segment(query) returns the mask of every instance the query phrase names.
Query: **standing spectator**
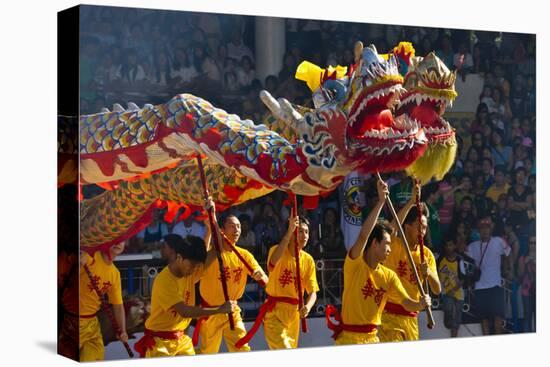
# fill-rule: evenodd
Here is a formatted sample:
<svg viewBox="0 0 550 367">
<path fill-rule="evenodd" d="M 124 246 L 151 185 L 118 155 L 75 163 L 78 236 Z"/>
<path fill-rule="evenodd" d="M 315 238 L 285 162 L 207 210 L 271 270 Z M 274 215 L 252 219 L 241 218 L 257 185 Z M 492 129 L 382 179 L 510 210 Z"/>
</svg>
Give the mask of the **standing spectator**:
<svg viewBox="0 0 550 367">
<path fill-rule="evenodd" d="M 515 170 L 515 182 L 508 192 L 510 215 L 509 221 L 514 227 L 514 229 L 519 236 L 522 250 L 522 253 L 525 253 L 527 240 L 525 230 L 529 221 L 528 213 L 527 212 L 533 205 L 533 194 L 530 188 L 526 186 L 526 173 L 524 168 L 521 167 Z"/>
<path fill-rule="evenodd" d="M 411 178 L 406 175 L 404 171 L 400 171 L 397 176 L 398 182 L 391 186 L 390 191 L 390 197 L 392 201 L 397 208 L 403 207 L 410 199 L 412 195 L 413 183 Z"/>
<path fill-rule="evenodd" d="M 439 210 L 440 224 L 442 233 L 446 234 L 449 228 L 451 223 L 454 210 L 455 203 L 454 198 L 454 192 L 458 189 L 456 184 L 454 189 L 450 182 L 450 174 L 447 174 L 444 178 L 439 184 L 439 188 L 438 189 L 442 196 L 443 200 L 442 205 Z"/>
<path fill-rule="evenodd" d="M 525 332 L 534 332 L 536 323 L 535 319 L 536 313 L 536 237 L 533 235 L 529 237 L 529 249 L 527 253 L 519 258 L 518 265 L 518 274 L 521 287 L 521 293 L 523 304 L 524 315 L 523 330 Z"/>
<path fill-rule="evenodd" d="M 481 46 L 477 43 L 476 43 L 473 48 L 472 57 L 473 66 L 472 68 L 472 72 L 477 74 L 481 73 L 485 73 L 489 68 L 488 62 L 482 51 Z"/>
<path fill-rule="evenodd" d="M 441 48 L 436 51 L 436 55 L 446 64 L 444 65 L 453 65 L 454 63 L 454 52 L 452 48 L 450 37 L 448 35 L 444 35 L 441 40 Z"/>
<path fill-rule="evenodd" d="M 472 57 L 468 50 L 465 42 L 461 42 L 458 49 L 458 52 L 453 55 L 453 63 L 454 67 L 462 76 L 464 81 L 466 74 L 471 72 L 474 65 Z"/>
<path fill-rule="evenodd" d="M 489 123 L 488 106 L 484 103 L 480 103 L 477 108 L 476 113 L 476 117 L 472 122 L 470 126 L 470 133 L 481 132 L 483 126 L 488 124 Z"/>
<path fill-rule="evenodd" d="M 437 261 L 437 268 L 442 289 L 441 298 L 443 306 L 444 318 L 445 327 L 451 330 L 451 337 L 457 337 L 458 332 L 462 319 L 462 307 L 464 303 L 463 279 L 465 275 L 464 265 L 460 256 L 456 251 L 456 245 L 450 236 L 444 242 L 443 252 Z"/>
<path fill-rule="evenodd" d="M 171 79 L 171 66 L 169 58 L 167 53 L 163 50 L 159 50 L 153 54 L 153 66 L 152 73 L 150 74 L 148 79 L 151 84 L 160 86 L 164 87 L 168 86 Z"/>
<path fill-rule="evenodd" d="M 267 255 L 267 249 L 275 243 L 276 243 L 280 240 L 281 226 L 280 220 L 276 215 L 272 204 L 268 203 L 264 203 L 261 210 L 261 214 L 257 222 L 254 226 L 253 229 L 259 250 L 260 253 L 256 255 L 260 260 L 265 260 Z"/>
<path fill-rule="evenodd" d="M 289 53 L 286 53 L 283 58 L 283 66 L 280 72 L 279 73 L 278 77 L 281 82 L 283 82 L 289 79 L 293 79 L 295 74 L 296 66 L 297 68 L 297 63 L 293 55 Z"/>
<path fill-rule="evenodd" d="M 171 233 L 176 234 L 184 238 L 188 236 L 195 236 L 203 239 L 206 233 L 206 229 L 203 223 L 197 221 L 195 215 L 192 214 L 182 221 L 178 222 L 172 229 Z"/>
<path fill-rule="evenodd" d="M 502 282 L 501 269 L 501 256 L 509 256 L 511 249 L 502 238 L 492 236 L 493 225 L 490 216 L 483 216 L 478 222 L 478 229 L 480 233 L 480 240 L 470 243 L 468 247 L 467 254 L 474 259 L 481 272 L 480 278 L 475 284 L 475 303 L 477 312 L 482 321 L 482 331 L 484 335 L 495 334 L 501 334 L 504 332 L 503 325 L 503 320 L 505 313 L 504 291 L 501 286 Z M 491 329 L 491 321 L 494 327 Z"/>
<path fill-rule="evenodd" d="M 153 211 L 151 223 L 144 229 L 136 235 L 132 247 L 137 247 L 141 251 L 145 250 L 145 251 L 153 253 L 154 257 L 160 257 L 160 242 L 163 237 L 168 234 L 168 229 L 167 225 L 162 218 L 162 211 L 156 207 Z"/>
<path fill-rule="evenodd" d="M 428 208 L 428 220 L 429 234 L 432 252 L 440 252 L 440 248 L 443 235 L 441 230 L 440 221 L 439 210 L 443 204 L 443 198 L 440 192 L 439 193 L 437 183 L 432 183 L 425 186 L 422 194 L 424 198 L 424 201 Z"/>
</svg>

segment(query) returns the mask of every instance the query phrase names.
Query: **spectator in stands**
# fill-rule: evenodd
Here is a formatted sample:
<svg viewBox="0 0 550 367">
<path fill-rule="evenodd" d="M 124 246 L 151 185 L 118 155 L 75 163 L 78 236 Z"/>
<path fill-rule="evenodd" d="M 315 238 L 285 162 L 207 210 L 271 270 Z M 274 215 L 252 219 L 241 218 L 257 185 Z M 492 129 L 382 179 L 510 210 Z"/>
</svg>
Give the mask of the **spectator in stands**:
<svg viewBox="0 0 550 367">
<path fill-rule="evenodd" d="M 453 221 L 450 227 L 457 227 L 460 222 L 464 222 L 467 228 L 474 228 L 476 218 L 477 216 L 475 211 L 475 207 L 473 204 L 473 195 L 471 196 L 466 196 L 462 197 L 457 208 L 458 208 L 453 216 Z"/>
<path fill-rule="evenodd" d="M 120 66 L 117 72 L 117 79 L 125 83 L 132 84 L 146 80 L 146 75 L 144 69 L 140 63 L 139 63 L 137 55 L 135 50 L 128 50 L 126 53 L 126 59 L 124 63 Z"/>
<path fill-rule="evenodd" d="M 341 259 L 345 257 L 346 251 L 344 244 L 343 234 L 340 228 L 339 217 L 336 210 L 333 208 L 329 207 L 324 209 L 321 225 L 321 232 L 318 239 L 320 258 L 330 258 Z"/>
<path fill-rule="evenodd" d="M 461 256 L 456 251 L 456 245 L 452 237 L 446 237 L 444 243 L 443 252 L 437 261 L 437 269 L 442 288 L 441 297 L 444 315 L 444 323 L 445 327 L 451 330 L 451 337 L 457 337 L 459 327 L 462 321 L 462 307 L 464 303 L 463 279 L 465 276 L 465 271 Z"/>
<path fill-rule="evenodd" d="M 281 230 L 281 225 L 279 217 L 276 214 L 272 204 L 268 203 L 264 203 L 261 210 L 261 214 L 253 229 L 258 247 L 260 248 L 260 252 L 257 257 L 265 261 L 267 254 L 267 249 L 275 243 L 276 243 L 280 240 Z"/>
<path fill-rule="evenodd" d="M 510 222 L 515 226 L 516 230 L 526 225 L 528 220 L 527 211 L 532 205 L 533 195 L 530 188 L 525 185 L 526 181 L 526 175 L 525 168 L 520 167 L 515 170 L 515 182 L 508 192 L 510 213 Z"/>
<path fill-rule="evenodd" d="M 411 178 L 407 176 L 404 171 L 401 171 L 396 175 L 396 179 L 400 181 L 391 186 L 390 191 L 390 197 L 392 201 L 396 207 L 396 209 L 401 207 L 405 205 L 410 199 L 412 194 L 413 188 L 413 182 Z"/>
<path fill-rule="evenodd" d="M 151 223 L 143 230 L 137 234 L 131 246 L 141 252 L 143 251 L 152 253 L 154 257 L 160 258 L 161 239 L 168 234 L 168 227 L 162 217 L 164 212 L 157 208 L 156 207 L 153 211 Z"/>
<path fill-rule="evenodd" d="M 154 85 L 164 87 L 168 86 L 171 80 L 171 66 L 170 61 L 168 55 L 164 50 L 160 50 L 153 54 L 153 66 L 152 71 L 148 77 L 148 82 Z"/>
<path fill-rule="evenodd" d="M 288 53 L 286 53 L 283 58 L 283 66 L 280 72 L 279 73 L 278 77 L 281 82 L 283 82 L 289 79 L 293 79 L 294 77 L 298 62 L 297 61 L 292 54 Z"/>
<path fill-rule="evenodd" d="M 474 259 L 481 272 L 480 278 L 475 284 L 475 302 L 477 314 L 482 320 L 482 331 L 484 335 L 495 334 L 501 334 L 504 332 L 503 321 L 505 314 L 504 291 L 501 285 L 502 280 L 501 269 L 501 256 L 509 256 L 511 249 L 502 238 L 492 236 L 493 224 L 490 216 L 483 216 L 478 222 L 478 229 L 480 233 L 480 240 L 470 243 L 468 247 L 467 254 Z"/>
<path fill-rule="evenodd" d="M 251 58 L 248 56 L 243 56 L 240 63 L 240 67 L 237 70 L 237 79 L 240 86 L 246 88 L 245 90 L 250 87 L 252 82 L 256 77 L 255 69 L 254 69 Z"/>
<path fill-rule="evenodd" d="M 265 82 L 265 89 L 273 93 L 277 93 L 279 85 L 279 81 L 277 77 L 273 75 L 270 75 L 266 77 Z"/>
<path fill-rule="evenodd" d="M 241 235 L 237 243 L 237 246 L 241 247 L 247 250 L 252 253 L 256 253 L 256 240 L 255 235 L 251 228 L 251 220 L 249 215 L 245 214 L 241 214 L 238 218 L 241 224 Z"/>
<path fill-rule="evenodd" d="M 512 112 L 511 107 L 509 101 L 510 99 L 504 96 L 501 89 L 497 87 L 498 88 L 493 88 L 492 93 L 493 100 L 494 102 L 493 106 L 489 109 L 489 113 L 496 113 L 499 118 L 509 122 L 512 116 Z"/>
<path fill-rule="evenodd" d="M 525 103 L 527 100 L 527 94 L 524 83 L 525 83 L 523 76 L 522 77 L 519 73 L 515 78 L 510 92 L 511 110 L 514 115 L 523 116 L 525 113 Z"/>
<path fill-rule="evenodd" d="M 454 65 L 454 52 L 452 48 L 451 41 L 450 37 L 447 35 L 443 35 L 441 39 L 441 48 L 436 51 L 436 55 L 447 65 Z"/>
<path fill-rule="evenodd" d="M 477 108 L 476 113 L 476 117 L 472 122 L 470 126 L 470 133 L 481 132 L 484 125 L 488 125 L 489 123 L 488 116 L 489 118 L 488 112 L 488 108 L 486 104 L 484 103 L 480 103 Z"/>
<path fill-rule="evenodd" d="M 428 217 L 429 237 L 429 241 L 431 245 L 431 251 L 440 253 L 441 245 L 443 234 L 441 230 L 439 210 L 443 204 L 443 198 L 441 193 L 439 192 L 437 183 L 431 183 L 426 185 L 422 191 L 423 200 L 427 206 L 429 215 Z"/>
<path fill-rule="evenodd" d="M 492 134 L 491 144 L 490 144 L 493 159 L 496 166 L 505 166 L 508 170 L 512 168 L 513 163 L 512 156 L 513 152 L 511 147 L 507 145 L 504 145 L 504 137 L 502 132 L 498 130 L 494 130 Z"/>
<path fill-rule="evenodd" d="M 473 62 L 472 56 L 468 50 L 465 42 L 461 42 L 459 46 L 458 50 L 453 56 L 453 65 L 454 67 L 462 77 L 464 81 L 467 74 L 471 72 L 474 65 Z"/>
<path fill-rule="evenodd" d="M 518 261 L 518 275 L 521 288 L 521 293 L 523 304 L 524 317 L 523 322 L 523 332 L 531 332 L 535 331 L 536 299 L 536 236 L 532 234 L 529 238 L 528 252 L 520 257 Z"/>
<path fill-rule="evenodd" d="M 489 68 L 488 62 L 486 58 L 485 58 L 480 45 L 476 43 L 473 48 L 472 57 L 473 66 L 472 68 L 472 72 L 477 74 L 481 73 L 485 73 Z"/>
<path fill-rule="evenodd" d="M 483 189 L 485 191 L 494 183 L 493 166 L 492 157 L 488 158 L 487 157 L 483 157 L 481 161 Z"/>
<path fill-rule="evenodd" d="M 171 233 L 176 234 L 184 238 L 188 236 L 195 236 L 200 238 L 204 238 L 206 231 L 205 225 L 201 221 L 197 220 L 198 212 L 197 212 L 190 215 L 182 221 L 178 222 L 172 229 Z"/>
<path fill-rule="evenodd" d="M 233 29 L 231 32 L 231 41 L 226 45 L 227 49 L 227 56 L 236 60 L 241 60 L 244 56 L 248 56 L 254 62 L 254 56 L 252 52 L 249 47 L 245 45 L 242 41 L 242 37 L 241 32 L 237 29 Z"/>
<path fill-rule="evenodd" d="M 170 73 L 172 78 L 171 83 L 177 88 L 183 88 L 191 82 L 198 76 L 198 73 L 191 61 L 187 51 L 185 48 L 177 48 L 175 52 L 175 59 L 172 65 Z"/>
<path fill-rule="evenodd" d="M 504 167 L 500 166 L 495 167 L 494 183 L 487 189 L 486 196 L 490 199 L 496 204 L 499 202 L 499 199 L 502 194 L 507 194 L 510 187 L 505 181 L 505 176 Z"/>
</svg>

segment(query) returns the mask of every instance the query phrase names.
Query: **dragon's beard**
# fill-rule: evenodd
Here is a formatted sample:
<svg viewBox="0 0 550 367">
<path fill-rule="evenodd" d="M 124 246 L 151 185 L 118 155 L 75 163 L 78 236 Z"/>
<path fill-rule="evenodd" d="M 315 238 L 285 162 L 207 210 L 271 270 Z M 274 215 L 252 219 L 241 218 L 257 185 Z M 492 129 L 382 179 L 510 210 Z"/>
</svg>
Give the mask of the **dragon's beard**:
<svg viewBox="0 0 550 367">
<path fill-rule="evenodd" d="M 455 140 L 454 142 L 429 144 L 426 150 L 422 156 L 416 160 L 413 164 L 406 168 L 407 174 L 420 180 L 422 184 L 427 184 L 434 176 L 439 182 L 451 168 L 455 160 L 457 151 L 457 145 Z"/>
</svg>

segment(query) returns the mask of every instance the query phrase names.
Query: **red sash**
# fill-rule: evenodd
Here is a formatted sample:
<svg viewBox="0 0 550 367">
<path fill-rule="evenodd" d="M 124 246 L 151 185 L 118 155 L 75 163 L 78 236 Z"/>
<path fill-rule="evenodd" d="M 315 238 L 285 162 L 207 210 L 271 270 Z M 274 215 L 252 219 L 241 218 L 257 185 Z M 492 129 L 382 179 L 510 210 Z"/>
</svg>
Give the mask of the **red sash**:
<svg viewBox="0 0 550 367">
<path fill-rule="evenodd" d="M 370 333 L 377 330 L 377 325 L 371 324 L 356 325 L 352 324 L 344 324 L 342 321 L 341 316 L 338 310 L 335 306 L 329 304 L 326 308 L 325 315 L 328 328 L 333 331 L 333 335 L 331 337 L 335 340 L 342 331 L 347 331 L 361 333 Z M 338 323 L 338 324 L 333 323 L 331 319 L 332 315 L 334 318 Z"/>
<path fill-rule="evenodd" d="M 245 344 L 249 342 L 258 330 L 267 312 L 273 311 L 277 303 L 281 302 L 293 305 L 298 305 L 298 299 L 287 297 L 274 297 L 268 295 L 267 299 L 261 307 L 260 307 L 258 315 L 252 327 L 243 338 L 242 338 L 234 345 L 238 348 L 242 348 Z"/>
<path fill-rule="evenodd" d="M 152 349 L 155 345 L 154 336 L 162 339 L 177 340 L 185 335 L 184 331 L 152 331 L 148 329 L 144 329 L 144 336 L 140 340 L 135 343 L 134 347 L 135 351 L 139 353 L 141 358 L 145 358 L 146 352 L 147 350 Z"/>
<path fill-rule="evenodd" d="M 412 312 L 408 311 L 401 305 L 389 302 L 387 302 L 385 307 L 385 311 L 392 314 L 405 316 L 412 317 L 416 317 L 418 314 L 418 312 Z"/>
<path fill-rule="evenodd" d="M 199 318 L 198 318 L 195 326 L 192 338 L 192 343 L 195 348 L 198 344 L 199 334 L 201 326 L 201 325 L 204 321 L 208 320 L 209 316 L 204 316 Z M 202 300 L 201 301 L 201 307 L 205 308 L 209 308 L 218 307 L 220 306 L 213 306 L 209 305 L 206 301 Z"/>
</svg>

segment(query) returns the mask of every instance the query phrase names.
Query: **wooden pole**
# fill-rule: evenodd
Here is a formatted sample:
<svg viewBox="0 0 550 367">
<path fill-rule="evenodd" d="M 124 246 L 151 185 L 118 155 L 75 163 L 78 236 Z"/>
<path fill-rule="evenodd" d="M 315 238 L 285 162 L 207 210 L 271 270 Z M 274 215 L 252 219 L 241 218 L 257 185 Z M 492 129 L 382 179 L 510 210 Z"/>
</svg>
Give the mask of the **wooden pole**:
<svg viewBox="0 0 550 367">
<path fill-rule="evenodd" d="M 298 237 L 299 225 L 295 230 L 295 248 L 294 246 L 296 265 L 297 287 L 298 293 L 299 307 L 300 311 L 304 306 L 303 293 L 301 281 L 300 262 L 300 258 L 299 254 L 300 250 L 298 248 Z M 301 319 L 302 332 L 307 333 L 308 331 L 307 322 L 305 318 Z M 295 194 L 292 194 L 293 200 L 294 212 L 296 216 L 298 215 L 297 204 L 297 198 Z"/>
<path fill-rule="evenodd" d="M 208 214 L 210 225 L 212 232 L 212 237 L 217 254 L 217 259 L 220 271 L 220 275 L 225 302 L 229 301 L 226 275 L 224 270 L 223 261 L 221 254 L 221 244 L 219 232 L 214 220 L 215 213 L 212 207 L 208 210 Z M 205 201 L 210 197 L 203 165 L 201 156 L 197 154 L 197 160 Z M 229 312 L 228 314 L 230 329 L 234 331 L 234 321 L 232 312 Z"/>
<path fill-rule="evenodd" d="M 423 287 L 411 253 L 405 234 L 391 200 L 388 195 L 386 197 L 386 203 L 390 210 L 392 215 L 397 223 L 398 231 L 403 240 L 403 243 L 405 247 L 407 256 L 415 277 L 419 291 L 423 298 L 426 294 Z M 435 322 L 433 316 L 431 308 L 428 306 L 426 306 L 425 310 L 427 314 L 428 322 L 427 326 L 430 330 L 435 326 Z M 381 175 L 377 172 L 378 179 L 382 180 Z"/>
</svg>

